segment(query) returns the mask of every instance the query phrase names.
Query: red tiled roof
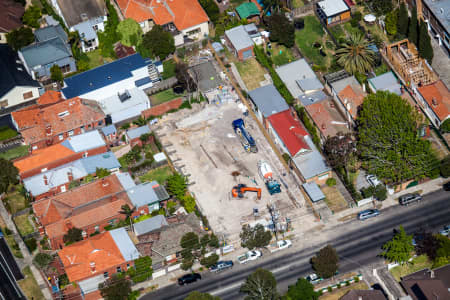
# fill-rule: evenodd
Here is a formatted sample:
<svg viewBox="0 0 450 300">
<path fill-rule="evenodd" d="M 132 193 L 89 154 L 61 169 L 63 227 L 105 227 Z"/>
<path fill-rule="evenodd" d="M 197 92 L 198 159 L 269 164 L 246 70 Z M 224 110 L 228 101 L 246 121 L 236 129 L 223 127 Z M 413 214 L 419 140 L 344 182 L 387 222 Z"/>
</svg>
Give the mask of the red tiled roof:
<svg viewBox="0 0 450 300">
<path fill-rule="evenodd" d="M 287 110 L 270 116 L 269 115 L 268 119 L 272 126 L 287 148 L 292 156 L 294 156 L 303 150 L 311 150 L 307 144 L 304 139 L 308 134 L 306 130 L 300 122 L 293 117 L 290 110 Z"/>
<path fill-rule="evenodd" d="M 77 282 L 92 276 L 96 276 L 111 268 L 126 262 L 114 240 L 109 232 L 106 232 L 68 246 L 59 251 L 58 254 L 64 266 L 67 275 L 70 282 Z"/>
<path fill-rule="evenodd" d="M 450 93 L 444 83 L 440 80 L 434 83 L 417 88 L 419 92 L 428 104 L 429 106 L 435 113 L 441 121 L 445 120 L 450 114 Z"/>
<path fill-rule="evenodd" d="M 50 90 L 48 91 L 47 91 L 37 99 L 37 103 L 40 105 L 43 105 L 56 103 L 60 101 L 63 101 L 64 99 L 62 96 L 61 92 Z"/>
<path fill-rule="evenodd" d="M 340 91 L 338 95 L 341 100 L 354 119 L 356 119 L 358 110 L 358 107 L 362 104 L 364 99 L 366 95 L 360 86 L 351 85 L 347 85 L 344 89 Z"/>
<path fill-rule="evenodd" d="M 325 137 L 329 136 L 333 136 L 337 134 L 340 128 L 337 128 L 338 125 L 333 123 L 334 121 L 341 122 L 344 124 L 343 120 L 335 120 L 329 111 L 328 112 L 327 106 L 331 102 L 327 101 L 321 101 L 304 107 L 316 125 Z M 344 126 L 343 129 L 347 129 Z"/>
<path fill-rule="evenodd" d="M 0 32 L 9 32 L 22 26 L 22 22 L 21 19 L 24 13 L 25 9 L 19 2 L 12 0 L 2 0 L 0 3 Z"/>
<path fill-rule="evenodd" d="M 131 18 L 140 23 L 147 20 L 152 19 L 156 24 L 161 25 L 167 24 L 173 22 L 178 30 L 184 30 L 210 20 L 197 0 L 116 0 L 123 14 L 127 18 Z"/>
</svg>

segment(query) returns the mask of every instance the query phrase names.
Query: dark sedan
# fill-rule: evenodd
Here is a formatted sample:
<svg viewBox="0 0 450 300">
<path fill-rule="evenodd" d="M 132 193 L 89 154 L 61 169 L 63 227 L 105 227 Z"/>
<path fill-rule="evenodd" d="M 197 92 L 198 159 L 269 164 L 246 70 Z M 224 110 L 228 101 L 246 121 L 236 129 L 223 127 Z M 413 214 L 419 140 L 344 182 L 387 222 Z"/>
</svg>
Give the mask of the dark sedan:
<svg viewBox="0 0 450 300">
<path fill-rule="evenodd" d="M 197 273 L 190 273 L 192 274 L 187 274 L 183 276 L 178 279 L 178 284 L 181 285 L 192 283 L 198 281 L 196 280 L 201 280 L 201 275 Z"/>
</svg>

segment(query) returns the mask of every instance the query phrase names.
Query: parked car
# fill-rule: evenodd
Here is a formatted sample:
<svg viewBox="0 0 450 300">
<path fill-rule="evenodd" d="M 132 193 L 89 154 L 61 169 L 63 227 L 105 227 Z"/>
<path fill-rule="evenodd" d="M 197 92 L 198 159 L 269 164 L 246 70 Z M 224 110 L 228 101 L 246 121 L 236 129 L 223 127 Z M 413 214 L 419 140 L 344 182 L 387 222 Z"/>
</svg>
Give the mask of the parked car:
<svg viewBox="0 0 450 300">
<path fill-rule="evenodd" d="M 318 276 L 317 274 L 313 273 L 305 277 L 306 280 L 312 284 L 316 284 L 322 281 L 323 279 L 323 278 Z"/>
<path fill-rule="evenodd" d="M 181 285 L 192 283 L 198 281 L 196 280 L 201 280 L 201 275 L 198 273 L 190 273 L 192 274 L 187 274 L 183 276 L 178 279 L 178 284 Z"/>
<path fill-rule="evenodd" d="M 233 267 L 233 263 L 230 259 L 230 261 L 219 261 L 213 266 L 210 269 L 211 272 L 219 272 Z"/>
<path fill-rule="evenodd" d="M 450 234 L 450 225 L 447 225 L 446 227 L 445 225 L 442 231 L 441 229 L 439 233 L 442 235 L 447 236 Z"/>
<path fill-rule="evenodd" d="M 378 209 L 368 209 L 363 211 L 362 211 L 358 213 L 358 218 L 359 220 L 363 220 L 378 216 L 380 213 Z"/>
<path fill-rule="evenodd" d="M 277 241 L 277 242 L 270 245 L 268 247 L 271 253 L 288 248 L 292 246 L 292 242 L 289 240 L 279 240 L 281 241 Z"/>
<path fill-rule="evenodd" d="M 446 191 L 450 191 L 450 182 L 448 182 L 443 185 L 443 189 Z"/>
<path fill-rule="evenodd" d="M 237 261 L 238 259 L 239 263 L 244 264 L 250 261 L 256 260 L 257 259 L 262 256 L 262 254 L 261 252 L 256 250 L 251 250 L 253 251 L 248 251 L 248 252 L 240 256 L 238 256 Z"/>
<path fill-rule="evenodd" d="M 381 184 L 381 181 L 374 175 L 367 175 L 366 178 L 369 183 L 373 186 L 376 187 L 376 186 Z"/>
<path fill-rule="evenodd" d="M 403 195 L 399 197 L 399 201 L 400 205 L 406 205 L 406 206 L 412 203 L 417 202 L 423 199 L 422 198 L 418 193 L 409 193 L 404 195 Z"/>
</svg>

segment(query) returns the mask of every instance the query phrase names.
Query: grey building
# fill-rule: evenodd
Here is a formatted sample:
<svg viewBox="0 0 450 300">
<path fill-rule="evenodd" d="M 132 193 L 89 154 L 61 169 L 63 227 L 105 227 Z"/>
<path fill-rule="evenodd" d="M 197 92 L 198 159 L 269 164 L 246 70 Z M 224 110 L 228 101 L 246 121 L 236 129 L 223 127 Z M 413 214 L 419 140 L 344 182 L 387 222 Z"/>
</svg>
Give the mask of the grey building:
<svg viewBox="0 0 450 300">
<path fill-rule="evenodd" d="M 248 95 L 250 99 L 254 106 L 254 111 L 258 118 L 264 125 L 267 128 L 269 128 L 267 118 L 274 114 L 282 112 L 289 109 L 289 107 L 284 99 L 272 83 L 265 86 L 255 89 L 249 92 Z"/>
<path fill-rule="evenodd" d="M 418 16 L 420 13 L 420 2 L 422 7 L 422 16 L 425 21 L 426 22 L 431 35 L 438 40 L 439 45 L 444 46 L 450 56 L 450 1 L 446 0 L 416 0 L 418 5 Z"/>
</svg>

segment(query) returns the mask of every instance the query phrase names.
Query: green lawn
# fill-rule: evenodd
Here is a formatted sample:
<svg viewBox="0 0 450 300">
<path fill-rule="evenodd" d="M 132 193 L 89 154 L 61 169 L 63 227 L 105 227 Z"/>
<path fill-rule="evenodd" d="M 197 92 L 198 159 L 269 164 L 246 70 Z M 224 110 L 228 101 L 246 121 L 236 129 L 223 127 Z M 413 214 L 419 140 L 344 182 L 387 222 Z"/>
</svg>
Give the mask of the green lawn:
<svg viewBox="0 0 450 300">
<path fill-rule="evenodd" d="M 171 59 L 163 62 L 163 72 L 162 76 L 164 80 L 165 79 L 175 76 L 176 63 L 175 62 L 173 59 Z"/>
<path fill-rule="evenodd" d="M 345 32 L 342 27 L 341 25 L 335 25 L 329 29 L 331 33 L 334 37 L 337 41 L 338 40 L 345 37 Z"/>
<path fill-rule="evenodd" d="M 304 2 L 301 0 L 293 0 L 292 3 L 293 8 L 299 8 L 304 6 Z"/>
<path fill-rule="evenodd" d="M 357 27 L 352 27 L 350 22 L 347 22 L 343 24 L 344 27 L 348 34 L 355 33 L 359 33 L 357 34 L 363 35 L 364 33 Z"/>
<path fill-rule="evenodd" d="M 168 165 L 163 167 L 151 170 L 145 174 L 139 177 L 139 178 L 141 182 L 145 182 L 156 181 L 161 184 L 164 184 L 168 177 L 169 177 L 173 174 L 171 169 Z"/>
<path fill-rule="evenodd" d="M 18 258 L 23 258 L 23 255 L 18 245 L 15 240 L 13 235 L 7 235 L 9 236 L 5 236 L 5 238 L 10 249 L 14 256 Z"/>
<path fill-rule="evenodd" d="M 86 54 L 89 59 L 89 68 L 91 69 L 102 65 L 106 63 L 114 61 L 110 58 L 104 58 L 101 54 L 100 49 L 98 49 L 90 52 L 88 52 Z"/>
<path fill-rule="evenodd" d="M 28 299 L 33 299 L 38 300 L 45 299 L 33 275 L 29 266 L 26 266 L 22 271 L 25 277 L 26 278 L 18 282 L 21 288 L 25 294 Z"/>
<path fill-rule="evenodd" d="M 13 214 L 26 208 L 30 206 L 29 201 L 22 195 L 21 191 L 24 187 L 20 185 L 16 185 L 10 187 L 6 196 L 3 200 L 5 206 L 10 213 Z"/>
<path fill-rule="evenodd" d="M 410 262 L 406 264 L 402 265 L 396 267 L 391 269 L 390 271 L 394 277 L 397 281 L 400 281 L 400 278 L 409 274 L 416 272 L 425 268 L 431 268 L 432 264 L 432 263 L 428 258 L 426 255 L 422 255 L 415 258 Z"/>
<path fill-rule="evenodd" d="M 28 218 L 29 215 L 27 214 L 23 215 L 21 215 L 14 218 L 14 221 L 21 236 L 25 236 L 34 232 L 34 229 Z"/>
<path fill-rule="evenodd" d="M 23 145 L 9 150 L 5 152 L 1 152 L 0 154 L 0 158 L 3 158 L 7 160 L 11 160 L 24 156 L 28 154 L 28 147 L 27 145 Z"/>
<path fill-rule="evenodd" d="M 164 103 L 177 98 L 184 96 L 184 94 L 176 94 L 171 87 L 170 89 L 168 89 L 150 96 L 150 98 L 152 106 L 153 106 Z"/>
<path fill-rule="evenodd" d="M 287 48 L 286 47 L 282 45 L 278 45 L 274 43 L 272 43 L 272 48 L 270 51 L 272 54 L 272 59 L 273 63 L 277 66 L 280 66 L 291 62 L 295 60 L 291 49 Z"/>
<path fill-rule="evenodd" d="M 264 74 L 268 74 L 266 70 L 261 64 L 259 64 L 255 58 L 249 58 L 242 62 L 238 61 L 235 58 L 234 62 L 237 69 L 248 90 L 252 90 L 260 87 L 260 82 L 265 80 Z"/>
<path fill-rule="evenodd" d="M 304 29 L 296 31 L 296 42 L 302 54 L 311 60 L 315 65 L 326 66 L 328 62 L 326 58 L 320 55 L 319 48 L 315 48 L 314 45 L 317 42 L 323 45 L 325 41 L 325 33 L 319 20 L 314 16 L 306 16 L 304 19 Z"/>
<path fill-rule="evenodd" d="M 0 126 L 0 141 L 2 141 L 10 139 L 18 135 L 18 133 L 14 130 L 10 128 L 7 126 Z"/>
</svg>

